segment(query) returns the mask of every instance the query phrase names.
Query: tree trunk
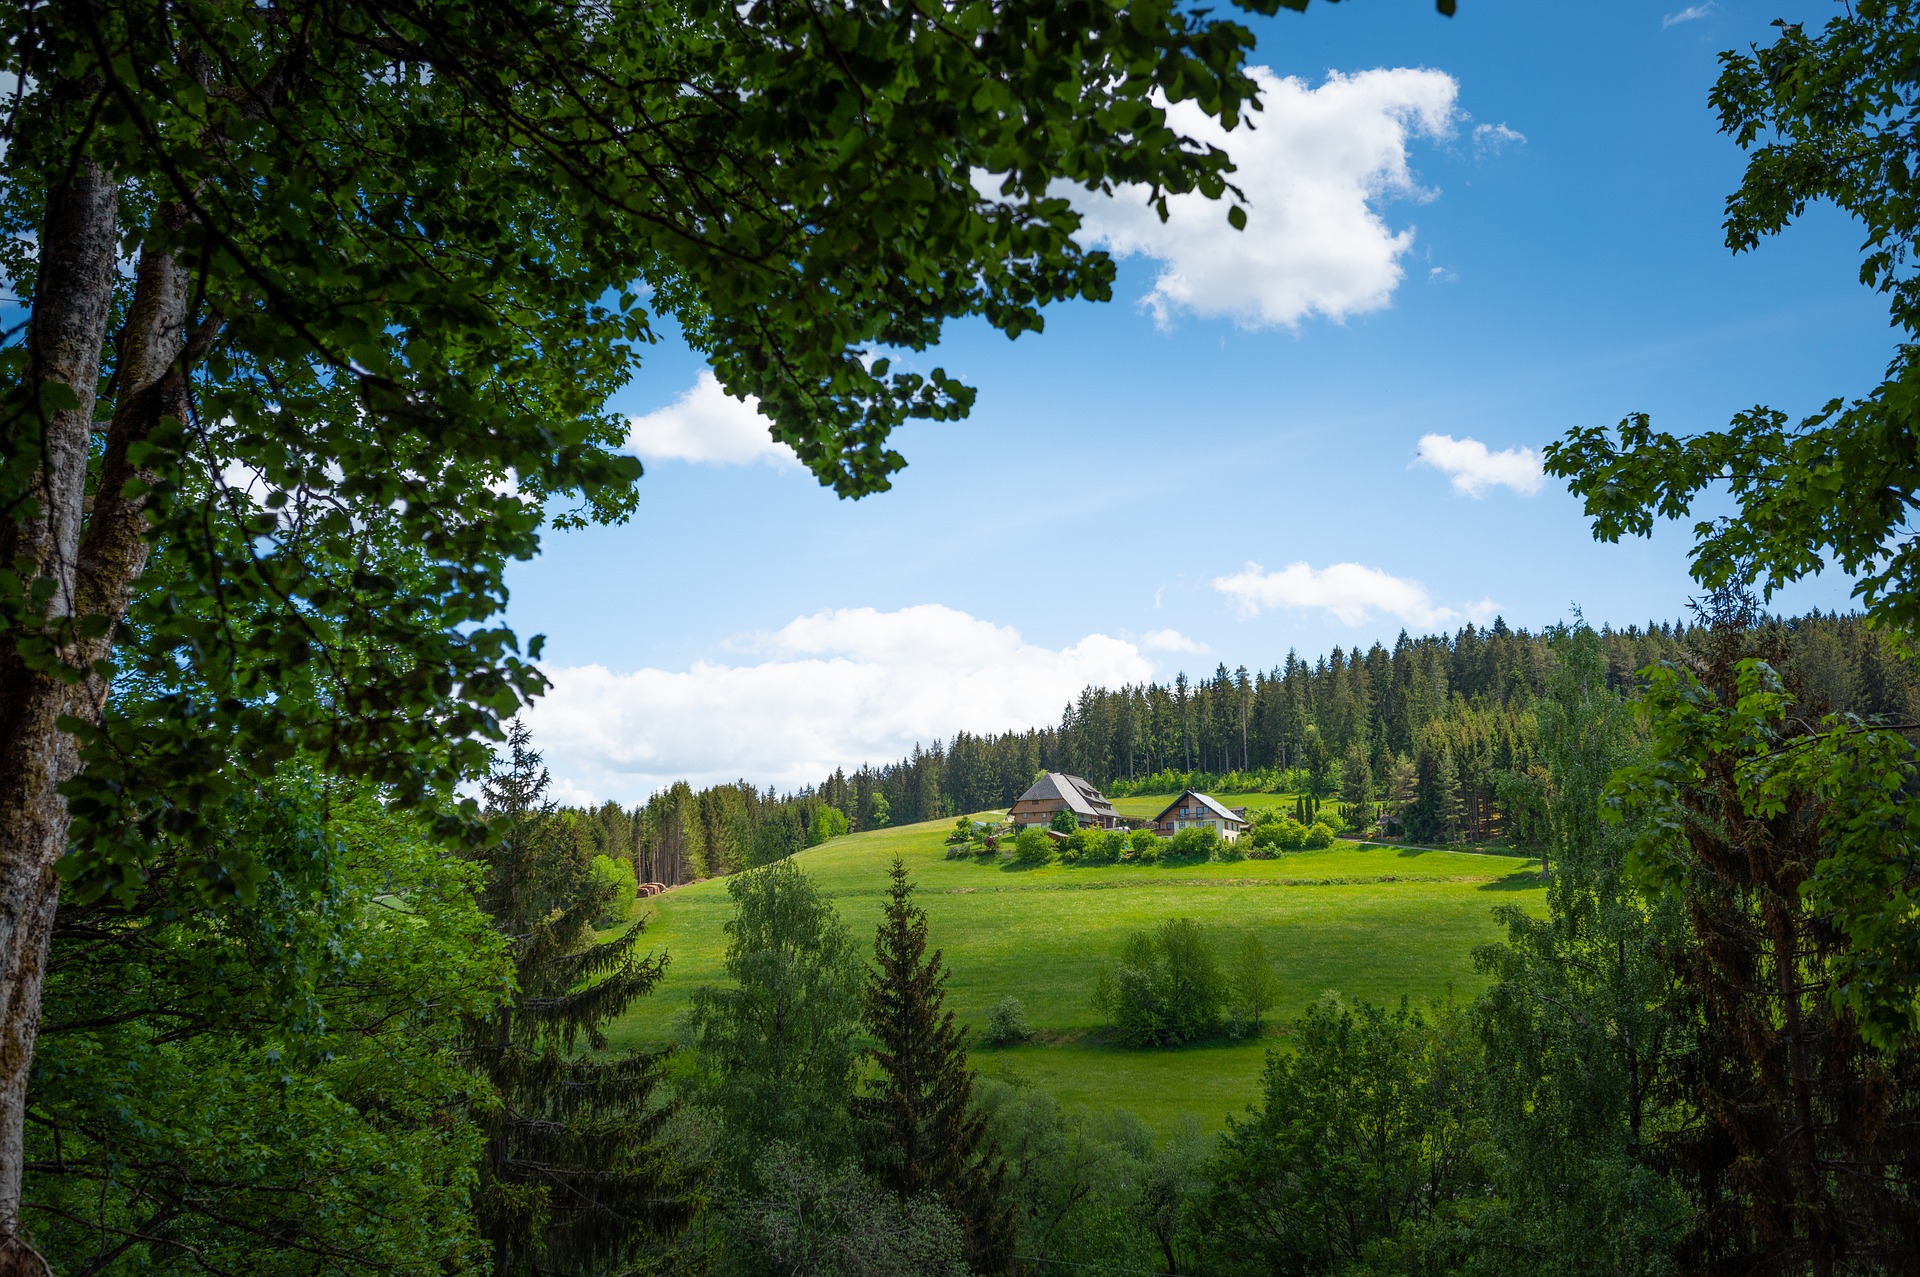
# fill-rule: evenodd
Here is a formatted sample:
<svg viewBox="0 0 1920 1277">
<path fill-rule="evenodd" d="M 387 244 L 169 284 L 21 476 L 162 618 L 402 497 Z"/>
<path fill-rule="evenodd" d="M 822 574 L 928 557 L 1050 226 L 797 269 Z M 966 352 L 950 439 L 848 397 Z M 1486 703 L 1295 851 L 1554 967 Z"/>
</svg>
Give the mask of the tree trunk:
<svg viewBox="0 0 1920 1277">
<path fill-rule="evenodd" d="M 4 426 L 7 455 L 36 457 L 40 466 L 26 493 L 33 506 L 0 520 L 0 562 L 20 572 L 23 585 L 49 581 L 53 591 L 39 607 L 46 624 L 33 625 L 34 602 L 25 602 L 19 625 L 0 635 L 0 1277 L 48 1272 L 45 1262 L 18 1236 L 26 1091 L 40 1012 L 41 987 L 58 886 L 52 866 L 65 849 L 68 811 L 57 788 L 78 766 L 74 741 L 56 725 L 69 706 L 72 691 L 54 647 L 71 632 L 66 622 L 73 614 L 90 435 L 114 279 L 118 206 L 116 185 L 96 164 L 82 160 L 67 183 L 50 192 L 28 334 L 28 385 L 67 387 L 77 403 L 50 411 L 29 409 Z"/>
<path fill-rule="evenodd" d="M 9 452 L 31 450 L 43 461 L 32 491 L 38 510 L 0 525 L 0 562 L 31 564 L 27 578 L 52 582 L 39 633 L 30 618 L 0 640 L 0 1277 L 47 1273 L 47 1265 L 20 1235 L 24 1120 L 46 957 L 59 891 L 54 865 L 66 849 L 70 816 L 59 787 L 80 769 L 79 743 L 62 718 L 90 727 L 99 723 L 111 682 L 101 667 L 148 556 L 144 485 L 128 492 L 128 482 L 153 477 L 131 465 L 128 451 L 167 416 L 185 418 L 186 374 L 181 359 L 189 280 L 162 234 L 142 254 L 114 372 L 116 406 L 107 433 L 99 484 L 88 508 L 87 475 L 96 395 L 115 278 L 118 222 L 117 187 L 97 166 L 82 163 L 71 183 L 51 197 L 30 324 L 30 378 L 69 386 L 78 404 L 8 426 Z M 184 212 L 172 205 L 159 212 L 156 230 L 177 230 Z M 104 620 L 82 632 L 81 619 Z"/>
<path fill-rule="evenodd" d="M 1773 944 L 1774 975 L 1784 1022 L 1782 1035 L 1786 1038 L 1794 1120 L 1794 1149 L 1803 1200 L 1791 1209 L 1797 1224 L 1805 1228 L 1811 1265 L 1816 1277 L 1829 1277 L 1833 1270 L 1835 1246 L 1821 1173 L 1813 1095 L 1812 1065 L 1807 1050 L 1808 1029 L 1802 1016 L 1798 927 L 1792 913 L 1795 904 L 1771 872 L 1763 884 L 1770 896 L 1763 905 L 1766 926 Z"/>
</svg>

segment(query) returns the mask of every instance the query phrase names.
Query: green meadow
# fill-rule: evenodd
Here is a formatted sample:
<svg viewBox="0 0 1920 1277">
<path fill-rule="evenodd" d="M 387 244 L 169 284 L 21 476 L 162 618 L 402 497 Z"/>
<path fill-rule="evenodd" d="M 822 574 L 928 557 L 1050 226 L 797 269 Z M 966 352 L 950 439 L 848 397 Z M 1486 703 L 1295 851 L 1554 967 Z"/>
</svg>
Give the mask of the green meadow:
<svg viewBox="0 0 1920 1277">
<path fill-rule="evenodd" d="M 991 1005 L 1009 993 L 1020 999 L 1038 1036 L 1031 1044 L 1002 1049 L 975 1047 L 975 1063 L 984 1073 L 1027 1079 L 1070 1105 L 1128 1108 L 1163 1129 L 1190 1112 L 1212 1129 L 1255 1097 L 1265 1049 L 1285 1043 L 1286 1021 L 1326 990 L 1373 1001 L 1468 999 L 1480 989 L 1470 950 L 1503 934 L 1491 911 L 1498 903 L 1544 909 L 1537 862 L 1523 858 L 1342 843 L 1323 851 L 1286 854 L 1276 859 L 1180 866 L 1016 869 L 993 860 L 945 859 L 949 821 L 850 835 L 800 854 L 799 860 L 858 934 L 869 935 L 878 920 L 887 870 L 897 854 L 910 868 L 936 944 L 952 968 L 948 1005 L 977 1030 Z M 1178 916 L 1194 917 L 1213 929 L 1223 948 L 1246 931 L 1258 932 L 1272 958 L 1279 989 L 1273 1025 L 1262 1039 L 1155 1052 L 1111 1045 L 1088 996 L 1100 965 L 1117 953 L 1128 934 Z M 614 1029 L 616 1046 L 667 1042 L 695 987 L 720 981 L 730 903 L 723 879 L 677 888 L 650 901 L 649 943 L 671 955 L 665 980 Z"/>
</svg>

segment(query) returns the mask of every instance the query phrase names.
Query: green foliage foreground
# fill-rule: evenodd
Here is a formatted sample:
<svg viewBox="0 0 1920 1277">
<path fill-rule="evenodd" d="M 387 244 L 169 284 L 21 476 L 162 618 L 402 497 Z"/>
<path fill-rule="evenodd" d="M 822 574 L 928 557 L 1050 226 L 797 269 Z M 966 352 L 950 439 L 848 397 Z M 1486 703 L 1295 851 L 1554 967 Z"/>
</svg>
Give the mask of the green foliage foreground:
<svg viewBox="0 0 1920 1277">
<path fill-rule="evenodd" d="M 243 908 L 207 902 L 193 855 L 160 845 L 146 889 L 129 904 L 108 898 L 70 911 L 53 951 L 29 1144 L 23 1222 L 61 1271 L 305 1274 L 337 1261 L 368 1271 L 410 1268 L 428 1256 L 451 1273 L 487 1263 L 472 1211 L 486 1133 L 473 1118 L 490 1107 L 489 1088 L 459 1061 L 461 1017 L 486 1015 L 511 980 L 505 943 L 478 906 L 479 867 L 441 855 L 427 837 L 366 801 L 329 802 L 319 784 L 286 781 L 204 814 L 209 824 L 272 867 Z"/>
<path fill-rule="evenodd" d="M 1244 226 L 1227 154 L 1170 128 L 1170 109 L 1185 102 L 1232 129 L 1254 108 L 1247 28 L 1178 1 L 946 5 L 684 2 L 180 0 L 164 4 L 0 6 L 0 69 L 13 97 L 1 130 L 0 267 L 26 316 L 0 334 L 0 914 L 17 922 L 0 930 L 0 1274 L 40 1264 L 15 1227 L 39 996 L 60 891 L 133 905 L 155 880 L 158 841 L 244 915 L 280 869 L 252 858 L 269 845 L 225 836 L 228 803 L 283 769 L 366 783 L 435 837 L 477 846 L 486 835 L 457 786 L 481 778 L 502 723 L 544 687 L 537 650 L 500 625 L 507 565 L 537 552 L 541 527 L 624 519 L 641 472 L 610 403 L 663 326 L 685 335 L 731 394 L 756 397 L 776 436 L 843 497 L 880 491 L 906 462 L 888 440 L 904 421 L 964 417 L 975 392 L 953 377 L 886 357 L 936 346 L 948 321 L 977 317 L 1010 336 L 1039 329 L 1048 303 L 1111 296 L 1114 261 L 1083 242 L 1071 188 L 1227 199 L 1220 216 Z"/>
</svg>

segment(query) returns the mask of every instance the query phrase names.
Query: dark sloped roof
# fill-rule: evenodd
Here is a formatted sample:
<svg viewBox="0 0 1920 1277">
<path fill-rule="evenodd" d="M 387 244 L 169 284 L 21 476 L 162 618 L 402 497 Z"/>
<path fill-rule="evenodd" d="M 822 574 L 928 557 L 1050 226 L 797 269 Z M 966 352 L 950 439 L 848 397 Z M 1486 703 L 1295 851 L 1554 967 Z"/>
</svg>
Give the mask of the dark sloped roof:
<svg viewBox="0 0 1920 1277">
<path fill-rule="evenodd" d="M 1110 816 L 1114 814 L 1111 805 L 1083 778 L 1064 773 L 1050 772 L 1044 775 L 1016 800 L 1040 802 L 1059 799 L 1070 810 L 1077 814 L 1092 817 Z"/>
</svg>

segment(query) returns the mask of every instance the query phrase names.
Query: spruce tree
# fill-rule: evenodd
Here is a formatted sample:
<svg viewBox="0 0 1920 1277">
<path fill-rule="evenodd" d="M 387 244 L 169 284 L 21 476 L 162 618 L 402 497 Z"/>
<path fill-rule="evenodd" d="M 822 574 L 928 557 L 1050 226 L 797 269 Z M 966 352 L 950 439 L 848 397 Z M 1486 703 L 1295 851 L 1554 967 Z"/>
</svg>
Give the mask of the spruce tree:
<svg viewBox="0 0 1920 1277">
<path fill-rule="evenodd" d="M 1435 811 L 1445 839 L 1449 843 L 1460 842 L 1464 836 L 1465 807 L 1461 790 L 1460 772 L 1451 749 L 1443 748 L 1440 752 L 1436 777 Z"/>
<path fill-rule="evenodd" d="M 487 1119 L 488 1139 L 475 1200 L 483 1234 L 492 1247 L 495 1277 L 648 1271 L 672 1252 L 675 1239 L 697 1210 L 701 1174 L 675 1160 L 663 1133 L 676 1108 L 657 1095 L 666 1053 L 579 1054 L 580 1047 L 604 1051 L 604 1027 L 658 983 L 666 956 L 638 954 L 644 918 L 611 940 L 595 942 L 593 921 L 605 908 L 612 887 L 596 880 L 544 795 L 550 780 L 523 724 L 510 727 L 508 763 L 488 777 L 483 795 L 502 837 L 481 855 L 486 877 L 479 899 L 513 953 L 516 985 L 490 1016 L 468 1022 L 469 1056 L 500 1099 L 500 1109 Z"/>
<path fill-rule="evenodd" d="M 967 1061 L 966 1034 L 943 1004 L 949 974 L 939 950 L 928 953 L 926 913 L 911 901 L 913 888 L 902 860 L 895 858 L 884 915 L 875 942 L 876 967 L 867 986 L 863 1022 L 877 1043 L 871 1052 L 880 1074 L 853 1103 L 853 1115 L 861 1123 L 868 1169 L 889 1189 L 907 1199 L 929 1193 L 948 1205 L 962 1219 L 968 1265 L 979 1274 L 998 1274 L 1011 1269 L 1014 1236 L 1013 1213 L 1006 1191 L 1006 1168 L 986 1135 L 986 1120 L 971 1108 L 973 1077 Z"/>
</svg>

